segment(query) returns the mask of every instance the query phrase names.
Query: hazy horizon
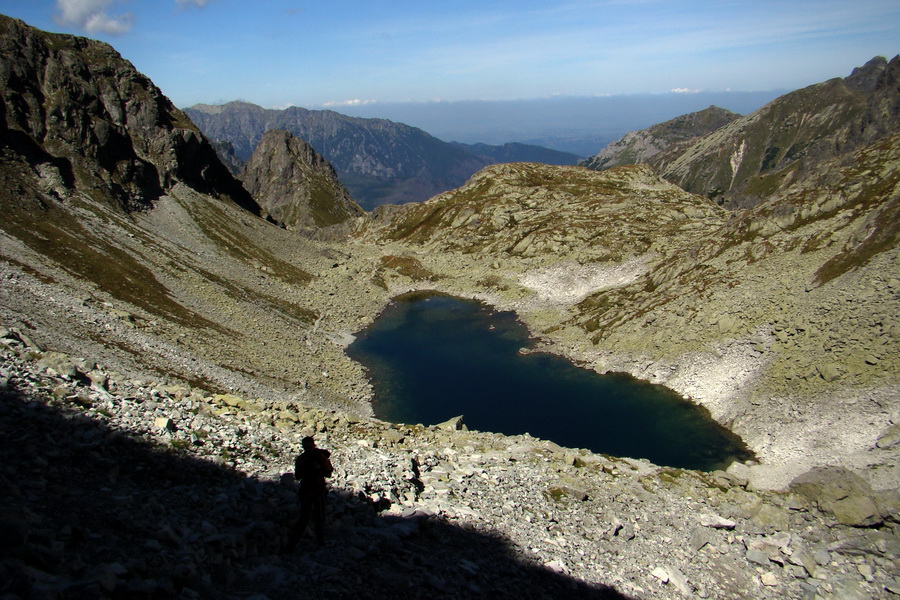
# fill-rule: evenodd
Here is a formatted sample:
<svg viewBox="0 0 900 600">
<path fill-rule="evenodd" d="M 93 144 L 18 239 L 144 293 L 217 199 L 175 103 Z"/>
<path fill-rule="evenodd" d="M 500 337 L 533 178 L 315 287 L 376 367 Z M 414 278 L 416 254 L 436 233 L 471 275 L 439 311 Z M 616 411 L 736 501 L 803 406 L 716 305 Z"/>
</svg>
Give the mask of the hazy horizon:
<svg viewBox="0 0 900 600">
<path fill-rule="evenodd" d="M 559 97 L 502 101 L 477 101 L 402 103 L 372 103 L 338 106 L 301 106 L 309 110 L 329 110 L 352 117 L 384 119 L 416 127 L 443 141 L 471 144 L 478 143 L 497 145 L 514 142 L 538 145 L 587 157 L 598 153 L 605 145 L 631 131 L 637 130 L 715 105 L 739 114 L 748 114 L 790 90 L 772 90 L 757 92 L 683 93 L 618 95 L 602 97 Z M 220 105 L 228 102 L 204 102 L 197 104 Z M 248 100 L 237 98 L 230 100 L 255 103 Z M 278 110 L 289 107 L 264 107 Z"/>
<path fill-rule="evenodd" d="M 772 90 L 761 92 L 734 92 L 679 94 L 635 94 L 600 97 L 562 97 L 497 101 L 472 101 L 417 103 L 376 103 L 361 105 L 333 107 L 303 107 L 326 109 L 351 116 L 369 118 L 383 118 L 417 127 L 440 139 L 450 142 L 500 144 L 511 142 L 530 143 L 551 147 L 585 156 L 596 154 L 603 147 L 577 151 L 571 148 L 581 146 L 577 140 L 603 138 L 608 143 L 631 131 L 637 130 L 715 105 L 743 115 L 751 113 L 789 90 Z"/>
</svg>

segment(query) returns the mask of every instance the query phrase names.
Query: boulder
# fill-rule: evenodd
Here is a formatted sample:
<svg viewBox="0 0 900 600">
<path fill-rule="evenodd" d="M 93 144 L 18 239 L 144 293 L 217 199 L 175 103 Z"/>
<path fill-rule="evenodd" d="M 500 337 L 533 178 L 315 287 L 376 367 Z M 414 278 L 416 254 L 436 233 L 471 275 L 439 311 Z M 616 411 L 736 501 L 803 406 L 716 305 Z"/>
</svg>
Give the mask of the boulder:
<svg viewBox="0 0 900 600">
<path fill-rule="evenodd" d="M 43 356 L 38 360 L 38 364 L 54 373 L 67 378 L 73 379 L 78 376 L 78 371 L 76 365 L 69 355 L 58 352 L 51 351 L 43 354 Z"/>
<path fill-rule="evenodd" d="M 446 430 L 462 430 L 464 426 L 463 415 L 459 415 L 435 426 L 439 429 Z"/>
<path fill-rule="evenodd" d="M 839 467 L 826 466 L 814 468 L 795 478 L 790 485 L 790 490 L 805 498 L 823 511 L 833 514 L 840 523 L 853 526 L 864 527 L 876 525 L 882 522 L 882 517 L 873 497 L 873 489 L 863 478 L 846 469 Z"/>
<path fill-rule="evenodd" d="M 884 449 L 890 448 L 900 443 L 900 423 L 895 423 L 884 430 L 879 436 L 876 442 L 876 446 L 879 448 Z"/>
<path fill-rule="evenodd" d="M 700 523 L 702 526 L 717 529 L 734 529 L 736 525 L 735 521 L 727 519 L 717 515 L 704 513 L 700 515 Z"/>
</svg>

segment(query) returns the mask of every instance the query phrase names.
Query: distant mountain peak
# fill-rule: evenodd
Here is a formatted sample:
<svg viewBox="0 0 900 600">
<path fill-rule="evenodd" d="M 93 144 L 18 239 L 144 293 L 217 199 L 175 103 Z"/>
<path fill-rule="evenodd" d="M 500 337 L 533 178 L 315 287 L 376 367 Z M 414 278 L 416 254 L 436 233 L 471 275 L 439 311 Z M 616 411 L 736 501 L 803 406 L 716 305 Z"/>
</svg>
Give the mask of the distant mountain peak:
<svg viewBox="0 0 900 600">
<path fill-rule="evenodd" d="M 896 82 L 900 76 L 900 56 L 888 61 L 882 57 L 875 57 L 845 78 L 836 78 L 782 95 L 750 115 L 741 118 L 715 106 L 625 135 L 582 165 L 598 170 L 622 164 L 647 162 L 667 179 L 688 191 L 706 196 L 729 208 L 750 208 L 792 183 L 798 172 L 815 168 L 816 164 L 851 153 L 860 147 L 896 132 L 900 111 L 900 93 Z"/>
</svg>

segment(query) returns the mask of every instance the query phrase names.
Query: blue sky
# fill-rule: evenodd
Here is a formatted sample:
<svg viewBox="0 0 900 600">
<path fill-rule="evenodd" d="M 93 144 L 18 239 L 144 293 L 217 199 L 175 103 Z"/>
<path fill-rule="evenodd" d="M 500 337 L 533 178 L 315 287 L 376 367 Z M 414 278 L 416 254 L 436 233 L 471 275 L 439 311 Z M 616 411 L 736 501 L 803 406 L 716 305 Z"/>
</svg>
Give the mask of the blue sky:
<svg viewBox="0 0 900 600">
<path fill-rule="evenodd" d="M 890 58 L 900 52 L 900 3 L 896 0 L 516 0 L 371 1 L 241 0 L 0 0 L 0 13 L 19 18 L 40 29 L 77 34 L 107 41 L 155 82 L 179 106 L 241 99 L 270 107 L 293 105 L 338 108 L 346 103 L 484 100 L 702 91 L 792 89 L 844 75 L 878 54 Z"/>
</svg>

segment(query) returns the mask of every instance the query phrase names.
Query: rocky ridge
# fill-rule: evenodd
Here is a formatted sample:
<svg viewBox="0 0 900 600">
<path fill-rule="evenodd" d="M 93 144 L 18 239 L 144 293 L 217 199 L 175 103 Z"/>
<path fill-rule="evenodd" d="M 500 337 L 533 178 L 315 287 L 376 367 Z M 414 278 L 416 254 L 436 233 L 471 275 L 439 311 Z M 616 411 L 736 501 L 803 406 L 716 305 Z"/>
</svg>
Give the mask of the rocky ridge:
<svg viewBox="0 0 900 600">
<path fill-rule="evenodd" d="M 900 60 L 898 56 L 889 61 L 878 56 L 846 78 L 837 78 L 786 94 L 751 114 L 735 120 L 685 147 L 680 146 L 654 156 L 649 162 L 666 179 L 689 191 L 709 197 L 730 208 L 750 208 L 806 177 L 807 171 L 835 159 L 848 158 L 857 150 L 896 132 L 896 124 L 900 115 L 900 90 L 897 83 Z"/>
<path fill-rule="evenodd" d="M 824 469 L 803 479 L 787 495 L 751 490 L 739 472 L 700 473 L 656 467 L 646 462 L 601 456 L 531 438 L 467 431 L 458 418 L 438 426 L 394 425 L 283 400 L 252 399 L 178 384 L 133 379 L 90 361 L 39 348 L 23 333 L 0 327 L 0 444 L 2 497 L 0 563 L 5 597 L 282 598 L 380 598 L 398 593 L 415 598 L 510 597 L 663 598 L 888 598 L 900 593 L 896 567 L 900 552 L 897 524 L 881 515 L 895 515 L 900 496 L 873 492 L 864 481 L 841 469 Z M 280 551 L 297 509 L 289 470 L 300 436 L 310 434 L 331 451 L 336 470 L 328 497 L 328 544 L 317 550 L 308 540 L 293 554 Z"/>
<path fill-rule="evenodd" d="M 716 130 L 741 116 L 719 107 L 711 106 L 704 110 L 684 115 L 642 130 L 627 133 L 624 137 L 608 145 L 596 155 L 578 163 L 592 170 L 604 170 L 612 167 L 647 163 L 656 155 L 664 152 L 678 154 L 677 148 L 684 148 L 697 138 Z"/>
<path fill-rule="evenodd" d="M 253 154 L 244 166 L 240 178 L 245 187 L 261 206 L 265 217 L 289 229 L 305 228 L 312 229 L 333 225 L 363 215 L 364 211 L 352 200 L 349 193 L 339 180 L 332 166 L 308 144 L 285 131 L 269 130 L 260 139 Z"/>
</svg>

